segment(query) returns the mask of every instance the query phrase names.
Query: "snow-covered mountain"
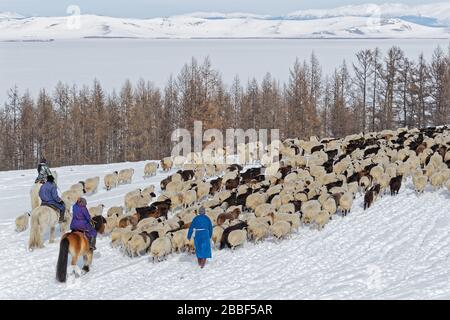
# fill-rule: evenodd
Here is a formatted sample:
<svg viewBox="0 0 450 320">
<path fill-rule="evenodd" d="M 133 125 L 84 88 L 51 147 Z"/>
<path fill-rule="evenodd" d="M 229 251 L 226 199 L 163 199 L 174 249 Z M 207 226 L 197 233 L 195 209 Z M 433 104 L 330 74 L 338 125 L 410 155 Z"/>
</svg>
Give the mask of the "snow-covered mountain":
<svg viewBox="0 0 450 320">
<path fill-rule="evenodd" d="M 380 6 L 371 4 L 348 6 L 325 10 L 304 10 L 291 13 L 284 16 L 274 16 L 245 13 L 233 13 L 201 12 L 162 18 L 140 19 L 120 18 L 92 15 L 53 17 L 26 17 L 13 13 L 0 13 L 0 40 L 37 40 L 115 37 L 144 38 L 450 38 L 450 3 L 436 3 L 424 5 L 412 6 L 401 4 L 385 4 Z"/>
</svg>

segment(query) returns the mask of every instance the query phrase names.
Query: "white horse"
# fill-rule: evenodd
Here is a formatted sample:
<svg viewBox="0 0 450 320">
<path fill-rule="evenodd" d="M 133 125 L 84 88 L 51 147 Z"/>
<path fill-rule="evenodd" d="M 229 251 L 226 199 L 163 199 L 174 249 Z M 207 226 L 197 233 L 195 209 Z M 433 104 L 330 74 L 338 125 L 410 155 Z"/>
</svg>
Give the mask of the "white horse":
<svg viewBox="0 0 450 320">
<path fill-rule="evenodd" d="M 29 249 L 32 250 L 35 248 L 40 248 L 44 247 L 43 242 L 43 235 L 49 227 L 50 229 L 50 236 L 49 243 L 55 242 L 55 232 L 56 224 L 58 224 L 60 215 L 59 211 L 47 206 L 39 206 L 31 212 L 31 226 L 29 242 Z M 71 218 L 70 209 L 67 207 L 65 213 L 66 222 L 60 224 L 60 228 L 61 234 L 64 234 L 68 228 Z"/>
<path fill-rule="evenodd" d="M 42 185 L 41 183 L 35 183 L 32 188 L 30 192 L 31 200 L 31 210 L 33 210 L 39 206 L 40 206 L 41 201 L 39 197 L 39 191 Z M 52 171 L 52 174 L 55 179 L 55 183 L 57 184 L 57 182 L 58 176 L 56 171 Z"/>
</svg>

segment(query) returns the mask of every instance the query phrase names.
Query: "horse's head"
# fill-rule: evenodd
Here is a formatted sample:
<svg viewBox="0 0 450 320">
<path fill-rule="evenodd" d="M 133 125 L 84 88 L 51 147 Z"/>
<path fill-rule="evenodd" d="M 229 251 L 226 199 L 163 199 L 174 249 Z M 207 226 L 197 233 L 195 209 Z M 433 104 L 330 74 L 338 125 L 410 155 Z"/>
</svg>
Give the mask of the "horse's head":
<svg viewBox="0 0 450 320">
<path fill-rule="evenodd" d="M 95 230 L 101 234 L 103 234 L 105 230 L 106 223 L 106 219 L 102 216 L 96 216 L 91 219 L 94 221 L 94 226 Z"/>
</svg>

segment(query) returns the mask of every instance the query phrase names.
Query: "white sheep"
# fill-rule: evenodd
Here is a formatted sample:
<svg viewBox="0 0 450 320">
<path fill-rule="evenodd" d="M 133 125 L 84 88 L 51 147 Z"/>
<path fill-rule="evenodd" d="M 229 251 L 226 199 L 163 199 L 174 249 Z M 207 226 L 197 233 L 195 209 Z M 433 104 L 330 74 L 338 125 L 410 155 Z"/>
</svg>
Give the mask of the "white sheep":
<svg viewBox="0 0 450 320">
<path fill-rule="evenodd" d="M 327 211 L 330 215 L 330 216 L 336 213 L 337 209 L 337 207 L 335 199 L 332 197 L 330 197 L 323 203 L 322 208 L 323 206 L 323 210 Z"/>
<path fill-rule="evenodd" d="M 252 193 L 254 194 L 250 194 L 246 199 L 246 207 L 251 209 L 254 210 L 255 210 L 258 205 L 265 203 L 267 199 L 267 195 L 264 193 Z"/>
<path fill-rule="evenodd" d="M 431 177 L 430 182 L 432 186 L 434 189 L 438 189 L 442 187 L 446 181 L 445 177 L 442 172 L 435 172 Z"/>
<path fill-rule="evenodd" d="M 110 207 L 107 212 L 107 217 L 115 216 L 120 217 L 124 214 L 124 207 L 120 206 L 112 206 L 114 207 Z"/>
<path fill-rule="evenodd" d="M 224 230 L 224 226 L 227 224 L 225 223 L 221 226 L 214 226 L 213 229 L 212 236 L 212 240 L 214 244 L 214 247 L 218 247 L 216 246 L 220 243 Z"/>
<path fill-rule="evenodd" d="M 281 221 L 286 221 L 290 223 L 292 232 L 293 231 L 298 231 L 298 230 L 300 226 L 300 216 L 296 214 L 280 213 L 276 213 L 274 216 L 274 222 Z"/>
<path fill-rule="evenodd" d="M 105 230 L 104 232 L 107 234 L 111 233 L 118 225 L 119 217 L 115 215 L 111 215 L 111 216 L 104 218 L 106 219 L 106 223 Z"/>
<path fill-rule="evenodd" d="M 119 184 L 130 183 L 132 182 L 132 180 L 134 173 L 134 169 L 132 168 L 128 168 L 130 169 L 123 169 L 119 171 L 118 178 L 118 182 Z"/>
<path fill-rule="evenodd" d="M 86 179 L 85 184 L 85 190 L 87 194 L 92 194 L 97 192 L 100 179 L 100 177 L 95 177 Z"/>
<path fill-rule="evenodd" d="M 262 203 L 257 206 L 254 211 L 256 217 L 260 217 L 265 216 L 275 211 L 275 209 L 273 205 L 268 203 Z"/>
<path fill-rule="evenodd" d="M 183 203 L 184 207 L 188 207 L 196 203 L 197 199 L 197 194 L 195 190 L 188 190 L 183 193 Z"/>
<path fill-rule="evenodd" d="M 313 223 L 315 223 L 320 231 L 324 226 L 329 222 L 331 214 L 325 210 L 321 210 L 318 214 L 314 216 Z"/>
<path fill-rule="evenodd" d="M 158 166 L 159 165 L 155 162 L 148 162 L 150 163 L 146 163 L 144 169 L 144 178 L 151 176 L 156 175 L 157 170 Z"/>
<path fill-rule="evenodd" d="M 424 192 L 424 190 L 427 184 L 428 180 L 427 176 L 421 174 L 419 175 L 413 175 L 413 182 L 415 191 L 419 194 Z"/>
<path fill-rule="evenodd" d="M 187 238 L 188 229 L 183 229 L 173 233 L 172 240 L 172 247 L 173 251 L 178 252 L 182 252 L 185 248 L 188 241 Z"/>
<path fill-rule="evenodd" d="M 140 233 L 132 236 L 132 238 L 127 242 L 127 246 L 126 250 L 131 257 L 138 256 L 140 256 L 147 251 L 150 245 L 150 238 L 145 234 Z"/>
<path fill-rule="evenodd" d="M 301 210 L 303 214 L 302 219 L 304 223 L 311 223 L 311 222 L 314 218 L 314 216 L 318 214 L 321 209 L 321 206 L 318 200 L 310 200 L 301 204 Z"/>
<path fill-rule="evenodd" d="M 150 253 L 152 254 L 153 258 L 153 262 L 155 262 L 155 257 L 159 263 L 160 259 L 161 258 L 165 259 L 164 258 L 169 254 L 172 252 L 172 244 L 170 235 L 165 235 L 165 236 L 158 238 L 154 240 L 150 247 Z"/>
<path fill-rule="evenodd" d="M 84 182 L 79 182 L 75 184 L 70 186 L 69 190 L 71 190 L 76 191 L 79 197 L 86 193 L 85 186 Z"/>
<path fill-rule="evenodd" d="M 99 206 L 90 207 L 88 210 L 91 216 L 91 217 L 100 216 L 102 215 L 104 207 L 106 207 L 102 204 L 97 205 Z"/>
<path fill-rule="evenodd" d="M 350 212 L 353 202 L 353 194 L 349 192 L 345 192 L 340 199 L 339 203 L 339 207 L 344 214 L 345 215 L 349 212 Z"/>
<path fill-rule="evenodd" d="M 117 187 L 118 183 L 118 172 L 116 171 L 113 173 L 112 173 L 105 175 L 104 179 L 104 183 L 106 190 L 110 191 L 109 190 L 115 187 Z"/>
<path fill-rule="evenodd" d="M 267 224 L 256 221 L 253 223 L 248 224 L 248 234 L 249 238 L 255 240 L 253 241 L 257 242 L 265 238 L 269 235 L 269 225 Z"/>
<path fill-rule="evenodd" d="M 211 189 L 211 184 L 206 182 L 199 182 L 197 185 L 196 189 L 197 193 L 197 199 L 200 201 L 204 199 L 208 196 Z"/>
<path fill-rule="evenodd" d="M 247 240 L 247 231 L 244 229 L 240 229 L 242 230 L 235 230 L 231 231 L 228 235 L 228 242 L 233 250 L 238 246 L 243 245 Z"/>
<path fill-rule="evenodd" d="M 140 192 L 144 195 L 148 195 L 155 192 L 155 187 L 154 185 L 150 185 L 146 187 Z"/>
<path fill-rule="evenodd" d="M 111 245 L 112 247 L 116 247 L 120 244 L 122 235 L 123 234 L 127 232 L 131 232 L 132 226 L 130 225 L 125 228 L 116 228 L 112 230 L 111 235 Z"/>
<path fill-rule="evenodd" d="M 272 235 L 278 239 L 288 236 L 291 230 L 291 225 L 289 222 L 282 220 L 279 221 L 275 222 L 274 224 L 269 227 L 269 231 Z"/>
<path fill-rule="evenodd" d="M 19 216 L 15 219 L 16 231 L 17 232 L 22 232 L 26 230 L 28 228 L 29 220 L 31 213 L 29 212 L 25 212 L 25 213 Z"/>
<path fill-rule="evenodd" d="M 283 213 L 294 214 L 295 212 L 295 205 L 292 203 L 289 203 L 281 205 L 277 211 L 279 213 Z"/>
</svg>

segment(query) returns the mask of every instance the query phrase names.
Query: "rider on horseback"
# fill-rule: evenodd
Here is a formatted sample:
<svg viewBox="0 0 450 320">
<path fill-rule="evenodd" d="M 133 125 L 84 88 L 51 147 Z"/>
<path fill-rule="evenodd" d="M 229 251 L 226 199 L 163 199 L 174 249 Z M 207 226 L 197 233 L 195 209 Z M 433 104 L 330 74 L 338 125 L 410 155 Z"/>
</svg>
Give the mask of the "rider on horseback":
<svg viewBox="0 0 450 320">
<path fill-rule="evenodd" d="M 97 231 L 96 231 L 87 207 L 86 208 L 87 203 L 85 198 L 80 197 L 74 205 L 73 208 L 73 216 L 72 221 L 70 227 L 72 231 L 79 231 L 84 233 L 88 237 L 89 241 L 89 245 L 91 250 L 96 250 L 95 243 L 96 245 L 96 239 Z"/>
<path fill-rule="evenodd" d="M 51 174 L 46 177 L 47 180 L 42 186 L 39 191 L 39 196 L 41 200 L 41 206 L 47 206 L 52 207 L 60 212 L 60 216 L 59 223 L 65 222 L 64 217 L 65 209 L 65 205 L 62 199 L 58 196 L 57 187 L 54 181 L 54 178 Z"/>
<path fill-rule="evenodd" d="M 37 170 L 38 172 L 38 176 L 35 181 L 35 183 L 39 182 L 41 183 L 45 183 L 47 179 L 48 176 L 52 176 L 52 174 L 47 164 L 47 162 L 45 158 L 42 158 L 40 164 L 39 162 Z"/>
</svg>

